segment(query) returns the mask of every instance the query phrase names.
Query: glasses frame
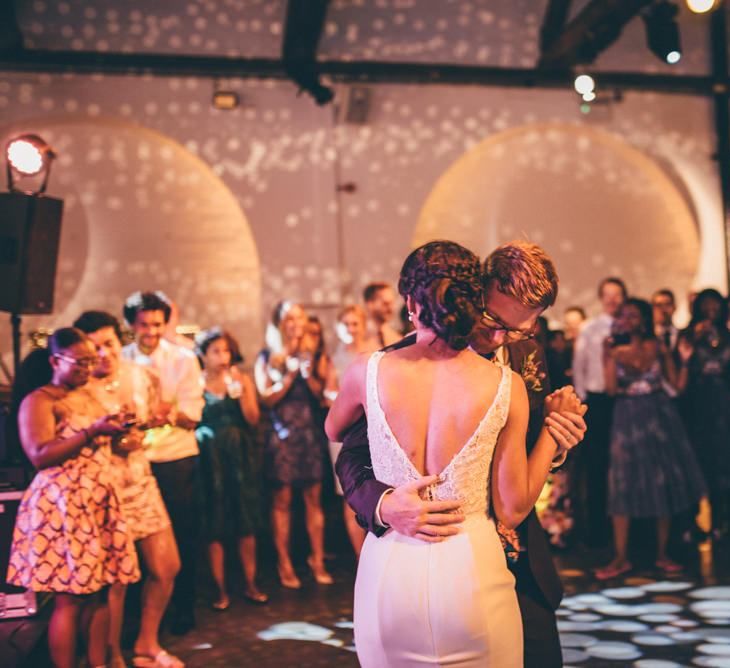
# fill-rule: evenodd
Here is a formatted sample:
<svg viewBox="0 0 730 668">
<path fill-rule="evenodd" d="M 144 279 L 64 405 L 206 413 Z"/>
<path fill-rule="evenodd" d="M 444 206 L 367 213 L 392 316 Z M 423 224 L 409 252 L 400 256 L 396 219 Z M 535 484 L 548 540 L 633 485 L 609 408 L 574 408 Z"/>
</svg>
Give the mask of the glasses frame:
<svg viewBox="0 0 730 668">
<path fill-rule="evenodd" d="M 524 330 L 516 328 L 511 328 L 507 326 L 500 320 L 488 312 L 486 308 L 484 291 L 481 292 L 481 321 L 487 328 L 493 331 L 502 331 L 508 343 L 514 343 L 534 339 L 537 333 L 537 322 L 528 330 Z M 493 326 L 484 321 L 490 321 L 498 326 Z"/>
<path fill-rule="evenodd" d="M 98 357 L 94 358 L 75 358 L 58 353 L 52 355 L 59 359 L 61 359 L 75 367 L 79 367 L 94 368 L 98 363 Z"/>
</svg>

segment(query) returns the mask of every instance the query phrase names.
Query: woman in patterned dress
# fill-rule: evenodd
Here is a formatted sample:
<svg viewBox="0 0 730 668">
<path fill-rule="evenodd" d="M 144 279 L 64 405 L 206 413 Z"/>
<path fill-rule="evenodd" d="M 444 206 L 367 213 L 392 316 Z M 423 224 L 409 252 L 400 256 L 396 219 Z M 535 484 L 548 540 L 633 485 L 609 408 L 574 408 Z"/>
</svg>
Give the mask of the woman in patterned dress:
<svg viewBox="0 0 730 668">
<path fill-rule="evenodd" d="M 332 579 L 324 566 L 324 515 L 320 504 L 324 445 L 328 442 L 317 416 L 324 392 L 326 373 L 314 368 L 314 352 L 309 348 L 306 334 L 307 314 L 301 305 L 283 301 L 275 310 L 273 321 L 280 335 L 281 346 L 263 351 L 256 360 L 255 377 L 257 388 L 263 403 L 268 408 L 270 427 L 266 441 L 265 455 L 267 476 L 274 485 L 272 515 L 274 543 L 277 552 L 279 576 L 282 586 L 299 590 L 301 583 L 294 570 L 289 553 L 292 490 L 296 488 L 302 489 L 311 554 L 307 562 L 318 584 L 332 584 Z"/>
<path fill-rule="evenodd" d="M 96 350 L 82 332 L 73 328 L 62 328 L 49 338 L 49 359 L 53 372 L 51 382 L 28 395 L 21 403 L 18 420 L 20 437 L 24 451 L 38 472 L 23 497 L 16 520 L 7 578 L 9 584 L 55 594 L 55 603 L 48 630 L 50 653 L 54 665 L 63 668 L 76 666 L 76 636 L 80 626 L 86 637 L 87 657 L 90 667 L 106 664 L 108 627 L 107 587 L 117 582 L 125 584 L 138 580 L 140 576 L 133 540 L 122 513 L 110 471 L 110 436 L 121 435 L 126 431 L 118 415 L 110 415 L 85 387 L 96 361 Z"/>
<path fill-rule="evenodd" d="M 112 440 L 111 470 L 125 519 L 144 561 L 145 575 L 139 633 L 134 645 L 133 665 L 140 668 L 164 665 L 170 668 L 183 668 L 183 662 L 166 652 L 159 644 L 159 627 L 173 590 L 175 577 L 180 568 L 180 560 L 171 522 L 143 447 L 144 432 L 134 428 L 124 438 Z M 121 358 L 121 329 L 115 316 L 101 311 L 86 311 L 74 322 L 74 326 L 83 331 L 96 347 L 98 361 L 87 388 L 110 414 L 123 412 L 143 426 L 151 426 L 159 399 L 159 384 L 156 377 L 146 368 Z M 109 592 L 110 631 L 109 642 L 111 668 L 120 668 L 126 665 L 121 651 L 121 637 L 126 589 L 122 583 L 114 583 Z"/>
<path fill-rule="evenodd" d="M 672 516 L 691 508 L 705 494 L 705 483 L 676 407 L 664 389 L 663 378 L 676 385 L 676 373 L 670 352 L 659 345 L 654 334 L 651 305 L 643 299 L 627 299 L 621 308 L 612 333 L 604 345 L 604 366 L 607 391 L 616 396 L 611 433 L 608 487 L 608 510 L 613 522 L 615 557 L 609 564 L 594 573 L 599 580 L 609 579 L 630 571 L 632 566 L 628 559 L 628 537 L 631 518 L 653 518 L 656 522 L 657 550 L 655 567 L 666 574 L 677 573 L 683 568 L 669 558 L 666 551 Z"/>
</svg>

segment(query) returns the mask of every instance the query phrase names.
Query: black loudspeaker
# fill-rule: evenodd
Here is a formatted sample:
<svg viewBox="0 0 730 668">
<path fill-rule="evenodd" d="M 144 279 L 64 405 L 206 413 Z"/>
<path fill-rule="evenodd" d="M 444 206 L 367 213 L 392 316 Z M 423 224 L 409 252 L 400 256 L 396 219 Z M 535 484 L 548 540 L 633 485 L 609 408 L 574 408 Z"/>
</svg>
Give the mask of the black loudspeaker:
<svg viewBox="0 0 730 668">
<path fill-rule="evenodd" d="M 63 207 L 63 201 L 51 197 L 14 192 L 0 194 L 0 310 L 16 314 L 47 314 L 53 311 L 54 289 Z"/>
</svg>

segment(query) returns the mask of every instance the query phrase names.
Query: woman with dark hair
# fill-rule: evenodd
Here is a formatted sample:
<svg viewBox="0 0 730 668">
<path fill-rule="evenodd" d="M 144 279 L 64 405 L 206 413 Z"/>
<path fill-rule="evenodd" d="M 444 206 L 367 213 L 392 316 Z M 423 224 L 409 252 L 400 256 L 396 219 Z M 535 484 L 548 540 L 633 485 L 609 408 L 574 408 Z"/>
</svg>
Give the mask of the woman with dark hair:
<svg viewBox="0 0 730 668">
<path fill-rule="evenodd" d="M 709 488 L 713 528 L 717 535 L 725 535 L 730 529 L 730 410 L 730 332 L 727 327 L 728 311 L 727 302 L 717 290 L 707 289 L 700 292 L 693 300 L 691 324 L 679 335 L 677 352 L 680 360 L 678 388 L 683 394 L 689 434 Z"/>
<path fill-rule="evenodd" d="M 609 579 L 630 571 L 632 566 L 628 559 L 628 537 L 631 518 L 655 518 L 657 523 L 657 549 L 655 567 L 666 574 L 679 572 L 683 568 L 669 558 L 666 551 L 671 517 L 693 506 L 705 493 L 705 484 L 676 407 L 664 389 L 663 380 L 676 385 L 676 373 L 670 351 L 660 346 L 654 334 L 652 307 L 647 301 L 631 297 L 621 306 L 610 337 L 604 342 L 604 366 L 607 392 L 616 397 L 612 423 L 608 485 L 608 510 L 613 522 L 615 557 L 609 564 L 594 573 L 599 580 Z"/>
<path fill-rule="evenodd" d="M 205 384 L 203 416 L 195 432 L 200 447 L 201 469 L 205 508 L 203 524 L 208 544 L 208 553 L 211 570 L 217 589 L 217 597 L 212 606 L 215 610 L 224 611 L 229 607 L 230 602 L 225 583 L 224 541 L 235 539 L 246 582 L 243 598 L 255 604 L 264 604 L 269 598 L 258 589 L 256 582 L 256 532 L 262 527 L 262 517 L 260 491 L 260 456 L 255 431 L 260 415 L 257 394 L 252 380 L 238 369 L 233 362 L 234 351 L 238 351 L 238 345 L 230 334 L 217 327 L 198 334 L 196 340 L 198 353 L 202 361 Z"/>
<path fill-rule="evenodd" d="M 110 436 L 121 435 L 126 431 L 119 415 L 108 415 L 104 408 L 85 387 L 96 362 L 95 348 L 79 329 L 64 328 L 56 331 L 49 339 L 49 360 L 52 371 L 51 382 L 31 392 L 21 403 L 19 414 L 19 432 L 24 451 L 38 471 L 20 504 L 16 521 L 7 579 L 11 585 L 55 593 L 55 603 L 48 630 L 51 659 L 57 667 L 76 666 L 76 636 L 80 626 L 86 637 L 87 657 L 90 666 L 106 665 L 108 629 L 107 587 L 118 582 L 125 584 L 138 580 L 140 575 L 132 538 L 125 521 L 110 472 Z"/>
<path fill-rule="evenodd" d="M 314 367 L 314 356 L 307 338 L 308 317 L 302 305 L 291 302 L 281 302 L 274 311 L 272 322 L 278 323 L 276 329 L 280 343 L 278 348 L 267 348 L 258 356 L 255 366 L 256 385 L 263 404 L 268 408 L 270 428 L 266 436 L 265 453 L 266 476 L 274 485 L 271 513 L 274 543 L 278 560 L 278 571 L 281 584 L 286 588 L 300 589 L 301 583 L 294 570 L 289 553 L 292 490 L 297 488 L 301 489 L 304 501 L 306 527 L 310 542 L 311 554 L 307 561 L 317 584 L 332 584 L 332 579 L 324 565 L 324 516 L 321 505 L 321 484 L 323 472 L 323 452 L 326 441 L 318 413 L 324 395 L 325 381 Z M 269 343 L 273 344 L 276 337 L 269 337 Z"/>
<path fill-rule="evenodd" d="M 412 345 L 373 353 L 367 360 L 357 359 L 345 374 L 326 423 L 329 438 L 338 441 L 352 424 L 366 414 L 374 477 L 392 487 L 412 484 L 426 498 L 438 501 L 460 499 L 462 523 L 456 535 L 418 533 L 411 537 L 390 530 L 378 538 L 368 533 L 359 559 L 354 608 L 356 649 L 362 667 L 430 665 L 515 667 L 523 665 L 523 638 L 513 575 L 509 572 L 495 523 L 498 518 L 510 529 L 526 518 L 541 490 L 558 446 L 550 433 L 563 427 L 552 411 L 577 408 L 577 398 L 567 390 L 550 396 L 546 402 L 547 422 L 528 460 L 525 444 L 529 407 L 525 385 L 519 375 L 476 354 L 467 346 L 480 316 L 476 305 L 481 303 L 480 263 L 478 257 L 458 244 L 437 240 L 412 251 L 402 267 L 399 285 L 415 327 L 416 339 Z"/>
<path fill-rule="evenodd" d="M 118 320 L 109 313 L 101 311 L 85 311 L 76 320 L 73 325 L 84 332 L 96 348 L 97 362 L 86 388 L 109 413 L 124 413 L 126 422 L 135 424 L 122 438 L 112 439 L 111 471 L 125 520 L 145 564 L 145 575 L 139 632 L 134 644 L 133 664 L 138 667 L 153 667 L 163 662 L 169 668 L 182 668 L 182 661 L 166 652 L 159 644 L 159 628 L 173 589 L 175 578 L 180 569 L 180 559 L 170 519 L 144 449 L 144 429 L 155 426 L 154 419 L 160 399 L 159 380 L 148 369 L 122 358 L 121 330 Z M 126 665 L 122 654 L 121 639 L 126 592 L 126 586 L 116 582 L 109 590 L 109 630 L 110 668 L 119 668 Z"/>
</svg>

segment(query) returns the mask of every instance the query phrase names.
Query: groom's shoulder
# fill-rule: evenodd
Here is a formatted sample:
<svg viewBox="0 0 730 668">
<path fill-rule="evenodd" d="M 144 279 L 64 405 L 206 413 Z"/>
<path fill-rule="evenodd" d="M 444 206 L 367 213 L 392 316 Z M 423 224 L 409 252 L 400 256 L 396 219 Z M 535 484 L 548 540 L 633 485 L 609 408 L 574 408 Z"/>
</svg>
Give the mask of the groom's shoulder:
<svg viewBox="0 0 730 668">
<path fill-rule="evenodd" d="M 411 333 L 400 340 L 381 349 L 383 353 L 384 352 L 389 352 L 397 350 L 413 345 L 416 341 L 416 333 Z"/>
</svg>

